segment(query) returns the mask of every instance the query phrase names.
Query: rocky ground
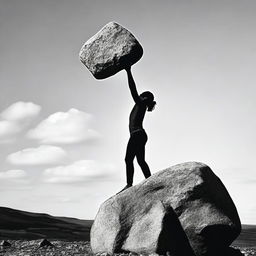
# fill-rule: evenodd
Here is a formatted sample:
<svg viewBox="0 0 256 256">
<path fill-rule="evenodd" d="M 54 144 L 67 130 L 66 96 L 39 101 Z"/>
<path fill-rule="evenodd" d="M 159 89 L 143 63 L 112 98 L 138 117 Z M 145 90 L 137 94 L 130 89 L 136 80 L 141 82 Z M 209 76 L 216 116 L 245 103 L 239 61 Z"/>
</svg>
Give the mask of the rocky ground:
<svg viewBox="0 0 256 256">
<path fill-rule="evenodd" d="M 89 242 L 82 241 L 68 242 L 56 240 L 51 240 L 53 247 L 48 246 L 40 247 L 40 242 L 43 240 L 38 240 L 26 241 L 22 240 L 12 241 L 9 240 L 12 246 L 8 247 L 0 247 L 0 256 L 45 256 L 79 256 L 92 255 L 90 247 Z"/>
<path fill-rule="evenodd" d="M 246 247 L 248 248 L 244 247 L 242 247 L 238 248 L 240 247 L 236 247 L 234 248 L 240 249 L 241 253 L 242 253 L 246 256 L 248 256 L 255 255 L 256 256 L 256 250 L 255 248 Z"/>
<path fill-rule="evenodd" d="M 86 255 L 91 256 L 93 255 L 91 251 L 89 242 L 83 241 L 68 242 L 56 240 L 51 240 L 51 243 L 55 246 L 51 247 L 44 246 L 40 248 L 40 242 L 43 240 L 38 240 L 26 241 L 22 240 L 12 241 L 9 240 L 12 246 L 8 247 L 0 247 L 0 256 L 84 256 Z M 256 248 L 239 248 L 244 255 L 247 256 L 256 255 Z"/>
</svg>

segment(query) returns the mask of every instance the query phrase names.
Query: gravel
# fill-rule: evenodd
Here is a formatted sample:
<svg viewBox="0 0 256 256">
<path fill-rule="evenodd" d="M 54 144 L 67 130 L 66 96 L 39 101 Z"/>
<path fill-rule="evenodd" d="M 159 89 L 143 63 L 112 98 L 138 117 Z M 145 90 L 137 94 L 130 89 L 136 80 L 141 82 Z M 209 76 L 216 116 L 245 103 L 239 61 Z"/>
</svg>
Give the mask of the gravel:
<svg viewBox="0 0 256 256">
<path fill-rule="evenodd" d="M 88 256 L 93 256 L 93 254 L 90 247 L 90 243 L 87 241 L 77 241 L 69 242 L 57 240 L 50 240 L 54 247 L 39 247 L 40 243 L 43 240 L 39 240 L 33 240 L 29 241 L 19 240 L 7 240 L 11 243 L 11 247 L 6 247 L 0 246 L 0 256 Z M 250 256 L 254 255 L 256 256 L 256 247 L 239 247 L 235 246 L 235 248 L 240 249 L 242 253 L 246 256 Z M 136 254 L 120 254 L 117 256 L 133 256 Z M 108 256 L 108 254 L 103 254 L 101 255 L 95 255 L 98 256 Z M 142 256 L 141 254 L 137 256 Z"/>
<path fill-rule="evenodd" d="M 27 241 L 21 240 L 11 241 L 9 240 L 12 246 L 10 247 L 0 247 L 0 255 L 9 256 L 45 256 L 43 255 L 52 256 L 82 256 L 89 255 L 87 256 L 93 255 L 91 251 L 89 242 L 82 241 L 68 242 L 56 240 L 49 240 L 55 246 L 51 247 L 46 247 L 46 246 L 39 248 L 40 242 L 43 240 L 35 240 Z"/>
</svg>

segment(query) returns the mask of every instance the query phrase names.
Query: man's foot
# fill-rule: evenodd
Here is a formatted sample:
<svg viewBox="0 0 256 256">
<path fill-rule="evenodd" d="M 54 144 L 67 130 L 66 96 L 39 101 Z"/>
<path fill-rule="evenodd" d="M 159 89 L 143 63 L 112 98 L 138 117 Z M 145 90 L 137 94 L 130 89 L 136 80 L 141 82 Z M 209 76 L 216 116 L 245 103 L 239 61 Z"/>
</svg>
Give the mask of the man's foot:
<svg viewBox="0 0 256 256">
<path fill-rule="evenodd" d="M 133 186 L 128 184 L 122 189 L 122 190 L 117 193 L 118 194 L 131 187 Z"/>
</svg>

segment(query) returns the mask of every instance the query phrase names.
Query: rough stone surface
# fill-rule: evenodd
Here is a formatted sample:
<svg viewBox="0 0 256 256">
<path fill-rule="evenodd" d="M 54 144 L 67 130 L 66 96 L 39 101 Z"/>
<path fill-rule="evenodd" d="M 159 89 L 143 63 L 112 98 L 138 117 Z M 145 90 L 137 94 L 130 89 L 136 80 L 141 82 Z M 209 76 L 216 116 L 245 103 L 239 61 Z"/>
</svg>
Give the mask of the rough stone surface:
<svg viewBox="0 0 256 256">
<path fill-rule="evenodd" d="M 193 253 L 198 256 L 205 255 L 220 255 L 220 251 L 226 250 L 233 241 L 239 234 L 241 230 L 241 223 L 235 206 L 225 187 L 221 181 L 212 171 L 208 166 L 201 163 L 189 162 L 174 166 L 159 172 L 139 184 L 128 189 L 123 192 L 112 197 L 103 203 L 100 208 L 91 229 L 91 246 L 94 253 L 106 252 L 112 254 L 116 252 L 128 251 L 138 253 L 154 253 L 163 254 L 167 252 L 171 255 L 192 255 Z"/>
<path fill-rule="evenodd" d="M 81 62 L 87 67 L 94 77 L 98 79 L 102 79 L 106 78 L 115 74 L 126 67 L 127 65 L 131 65 L 135 63 L 142 57 L 143 53 L 142 47 L 133 35 L 126 29 L 120 25 L 114 22 L 111 22 L 106 25 L 96 34 L 87 41 L 82 47 L 79 54 Z"/>
<path fill-rule="evenodd" d="M 10 247 L 11 245 L 12 244 L 5 240 L 1 242 L 0 246 L 5 247 Z"/>
<path fill-rule="evenodd" d="M 40 242 L 39 247 L 44 247 L 44 246 L 48 247 L 52 247 L 53 245 L 51 242 L 46 239 L 44 239 Z"/>
</svg>

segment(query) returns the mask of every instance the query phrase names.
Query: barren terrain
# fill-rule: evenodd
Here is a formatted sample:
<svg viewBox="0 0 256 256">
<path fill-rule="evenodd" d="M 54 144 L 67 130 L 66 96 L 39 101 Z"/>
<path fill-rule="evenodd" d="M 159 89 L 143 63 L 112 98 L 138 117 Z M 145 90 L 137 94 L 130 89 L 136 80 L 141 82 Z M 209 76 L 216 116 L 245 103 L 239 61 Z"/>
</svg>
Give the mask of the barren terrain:
<svg viewBox="0 0 256 256">
<path fill-rule="evenodd" d="M 60 217 L 55 217 L 50 215 L 44 214 L 26 212 L 3 207 L 0 207 L 0 243 L 5 240 L 9 242 L 12 246 L 0 246 L 0 256 L 78 256 L 93 255 L 90 248 L 89 237 L 90 228 L 92 224 L 92 220 L 81 220 L 72 218 Z M 256 255 L 256 225 L 243 225 L 241 234 L 234 242 L 232 246 L 240 249 L 242 253 L 246 256 Z M 39 245 L 43 238 L 45 238 L 53 244 L 53 247 L 40 247 Z"/>
</svg>

